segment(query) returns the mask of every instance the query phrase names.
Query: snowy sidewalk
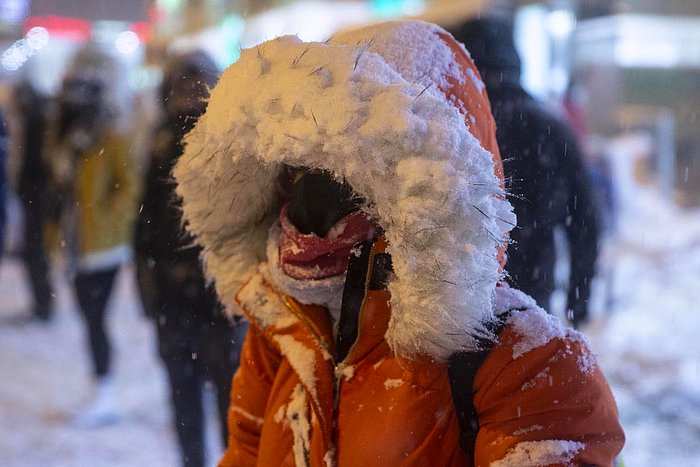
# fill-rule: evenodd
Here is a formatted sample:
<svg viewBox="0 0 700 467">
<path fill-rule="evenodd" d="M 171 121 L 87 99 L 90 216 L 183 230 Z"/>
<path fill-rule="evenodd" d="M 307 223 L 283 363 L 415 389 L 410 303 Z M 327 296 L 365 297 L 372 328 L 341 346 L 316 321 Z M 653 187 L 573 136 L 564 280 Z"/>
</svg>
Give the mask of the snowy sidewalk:
<svg viewBox="0 0 700 467">
<path fill-rule="evenodd" d="M 6 467 L 62 467 L 95 466 L 166 467 L 179 465 L 179 456 L 175 439 L 170 423 L 170 412 L 165 374 L 157 355 L 153 325 L 143 316 L 136 300 L 132 268 L 125 268 L 117 281 L 109 313 L 109 328 L 113 337 L 115 374 L 122 413 L 120 421 L 114 425 L 92 430 L 73 428 L 66 423 L 68 417 L 89 396 L 90 368 L 81 321 L 69 288 L 64 282 L 59 282 L 57 289 L 57 309 L 53 321 L 47 324 L 15 322 L 17 317 L 26 312 L 30 304 L 23 266 L 15 259 L 5 259 L 0 266 L 0 464 Z M 221 453 L 212 453 L 212 466 Z"/>
<path fill-rule="evenodd" d="M 700 467 L 700 215 L 683 219 L 683 214 L 678 212 L 678 217 L 671 222 L 657 221 L 638 230 L 635 242 L 624 241 L 611 251 L 614 270 L 612 289 L 612 311 L 598 317 L 586 331 L 616 397 L 627 439 L 623 454 L 626 466 L 672 467 Z"/>
</svg>

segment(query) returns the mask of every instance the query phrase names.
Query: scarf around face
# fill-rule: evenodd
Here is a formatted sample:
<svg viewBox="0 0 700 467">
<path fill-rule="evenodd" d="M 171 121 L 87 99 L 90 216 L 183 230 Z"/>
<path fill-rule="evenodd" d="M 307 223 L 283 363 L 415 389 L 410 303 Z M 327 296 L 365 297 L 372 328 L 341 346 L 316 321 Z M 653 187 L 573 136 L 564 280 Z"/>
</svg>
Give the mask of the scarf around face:
<svg viewBox="0 0 700 467">
<path fill-rule="evenodd" d="M 347 268 L 352 248 L 358 243 L 373 238 L 375 231 L 375 226 L 362 211 L 355 211 L 340 219 L 328 232 L 326 236 L 322 238 L 313 233 L 307 234 L 302 233 L 292 224 L 287 215 L 289 203 L 280 210 L 279 222 L 280 226 L 279 247 L 279 258 L 281 267 L 285 274 L 295 279 L 304 280 L 316 280 L 344 274 Z"/>
</svg>

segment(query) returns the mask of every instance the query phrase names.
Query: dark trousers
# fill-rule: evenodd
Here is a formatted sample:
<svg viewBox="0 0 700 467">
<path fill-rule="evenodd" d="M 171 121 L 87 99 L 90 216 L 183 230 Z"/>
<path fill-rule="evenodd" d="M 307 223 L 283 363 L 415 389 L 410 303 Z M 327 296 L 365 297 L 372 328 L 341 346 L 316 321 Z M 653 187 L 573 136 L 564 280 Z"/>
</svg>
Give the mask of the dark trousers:
<svg viewBox="0 0 700 467">
<path fill-rule="evenodd" d="M 50 318 L 52 301 L 52 288 L 49 276 L 49 265 L 45 249 L 43 231 L 43 218 L 39 210 L 27 202 L 25 206 L 25 244 L 22 254 L 22 258 L 26 266 L 34 301 L 33 313 L 37 317 L 44 320 Z"/>
<path fill-rule="evenodd" d="M 119 268 L 116 267 L 96 272 L 86 273 L 80 273 L 76 276 L 74 284 L 79 307 L 87 327 L 89 346 L 94 368 L 94 373 L 98 378 L 109 374 L 111 359 L 111 347 L 105 327 L 105 319 L 107 304 L 113 285 L 116 274 Z"/>
<path fill-rule="evenodd" d="M 183 465 L 187 467 L 201 467 L 205 466 L 204 413 L 202 400 L 204 384 L 208 381 L 212 383 L 216 391 L 220 430 L 224 443 L 228 441 L 227 418 L 232 376 L 238 366 L 240 355 L 240 348 L 245 335 L 246 325 L 241 324 L 233 325 L 226 319 L 220 316 L 210 319 L 197 318 L 197 307 L 201 312 L 202 302 L 197 306 L 187 299 L 177 300 L 171 294 L 167 301 L 159 300 L 157 321 L 160 354 L 167 370 L 171 393 L 171 398 L 174 414 L 173 421 L 181 448 Z M 206 310 L 204 315 L 211 316 L 211 310 Z"/>
</svg>

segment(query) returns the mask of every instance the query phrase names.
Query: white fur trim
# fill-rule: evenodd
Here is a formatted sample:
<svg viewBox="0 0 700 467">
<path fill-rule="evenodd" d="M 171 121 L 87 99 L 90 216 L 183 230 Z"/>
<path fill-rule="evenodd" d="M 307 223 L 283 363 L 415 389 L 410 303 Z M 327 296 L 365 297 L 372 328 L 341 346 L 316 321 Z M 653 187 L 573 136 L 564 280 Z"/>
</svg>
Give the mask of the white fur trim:
<svg viewBox="0 0 700 467">
<path fill-rule="evenodd" d="M 221 298 L 231 312 L 237 312 L 232 298 L 265 258 L 267 231 L 279 210 L 277 176 L 283 164 L 326 169 L 347 182 L 371 204 L 362 208 L 385 230 L 395 274 L 389 284 L 392 314 L 386 339 L 395 353 L 408 357 L 424 354 L 441 360 L 458 351 L 476 349 L 475 336 L 486 334 L 482 324 L 492 316 L 492 297 L 500 274 L 496 254 L 514 220 L 510 204 L 505 200 L 494 170 L 492 157 L 469 132 L 459 111 L 439 90 L 441 76 L 456 73 L 452 50 L 437 36 L 444 30 L 424 22 L 391 22 L 337 38 L 329 43 L 303 43 L 293 37 L 278 38 L 242 52 L 240 60 L 225 71 L 212 93 L 208 109 L 186 140 L 186 149 L 174 170 L 189 227 L 203 246 L 203 257 L 208 274 L 214 278 Z"/>
</svg>

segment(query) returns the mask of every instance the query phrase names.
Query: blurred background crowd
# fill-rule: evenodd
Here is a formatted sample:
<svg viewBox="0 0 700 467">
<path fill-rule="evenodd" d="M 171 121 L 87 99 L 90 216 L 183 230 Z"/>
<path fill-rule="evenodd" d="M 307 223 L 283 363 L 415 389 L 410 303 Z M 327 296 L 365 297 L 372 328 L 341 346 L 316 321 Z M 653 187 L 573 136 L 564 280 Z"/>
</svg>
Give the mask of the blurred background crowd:
<svg viewBox="0 0 700 467">
<path fill-rule="evenodd" d="M 296 34 L 305 41 L 324 41 L 336 31 L 394 18 L 418 18 L 440 24 L 468 47 L 481 72 L 497 122 L 507 184 L 519 219 L 511 254 L 510 280 L 536 298 L 540 305 L 587 333 L 610 378 L 629 440 L 623 455 L 630 465 L 700 465 L 700 377 L 700 349 L 694 336 L 700 329 L 700 135 L 698 117 L 700 98 L 700 1 L 685 0 L 0 0 L 0 330 L 0 465 L 203 465 L 216 461 L 226 434 L 220 423 L 245 326 L 225 319 L 198 266 L 198 251 L 182 230 L 169 171 L 182 149 L 180 141 L 204 109 L 207 93 L 221 71 L 237 60 L 241 50 L 282 34 Z"/>
</svg>

